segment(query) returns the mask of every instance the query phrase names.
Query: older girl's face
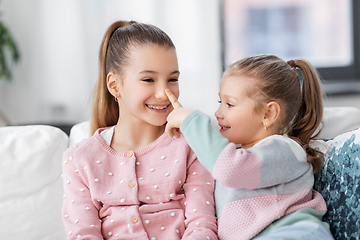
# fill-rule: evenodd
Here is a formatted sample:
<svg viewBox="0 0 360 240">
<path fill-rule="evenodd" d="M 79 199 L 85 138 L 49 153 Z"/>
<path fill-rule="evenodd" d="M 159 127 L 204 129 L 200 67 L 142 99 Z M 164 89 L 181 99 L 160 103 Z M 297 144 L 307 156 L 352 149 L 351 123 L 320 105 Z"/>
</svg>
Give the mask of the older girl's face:
<svg viewBox="0 0 360 240">
<path fill-rule="evenodd" d="M 120 113 L 121 119 L 126 118 L 134 123 L 143 123 L 155 126 L 163 126 L 166 122 L 166 118 L 173 108 L 165 93 L 165 89 L 170 89 L 176 97 L 179 97 L 179 87 L 178 83 L 179 75 L 178 63 L 175 49 L 154 44 L 150 44 L 142 47 L 131 47 L 129 62 L 124 69 L 119 88 L 120 98 L 119 96 Z"/>
</svg>

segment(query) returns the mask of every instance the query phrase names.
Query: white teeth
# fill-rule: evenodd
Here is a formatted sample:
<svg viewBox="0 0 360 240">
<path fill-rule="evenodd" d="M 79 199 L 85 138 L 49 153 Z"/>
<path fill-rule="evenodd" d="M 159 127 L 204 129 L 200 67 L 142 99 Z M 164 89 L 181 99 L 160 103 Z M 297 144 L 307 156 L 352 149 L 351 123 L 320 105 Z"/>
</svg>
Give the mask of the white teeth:
<svg viewBox="0 0 360 240">
<path fill-rule="evenodd" d="M 231 128 L 230 127 L 221 127 L 222 130 L 226 130 Z"/>
<path fill-rule="evenodd" d="M 150 109 L 161 110 L 165 109 L 167 106 L 155 106 L 147 105 Z"/>
</svg>

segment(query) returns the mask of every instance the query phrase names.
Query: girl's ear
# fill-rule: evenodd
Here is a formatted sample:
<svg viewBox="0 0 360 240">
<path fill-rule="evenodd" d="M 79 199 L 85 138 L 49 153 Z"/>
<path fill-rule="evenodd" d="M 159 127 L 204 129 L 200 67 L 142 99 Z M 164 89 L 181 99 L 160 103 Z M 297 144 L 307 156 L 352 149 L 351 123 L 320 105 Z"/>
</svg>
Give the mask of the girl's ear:
<svg viewBox="0 0 360 240">
<path fill-rule="evenodd" d="M 264 127 L 267 128 L 271 127 L 276 121 L 279 117 L 280 113 L 280 106 L 277 102 L 273 101 L 272 101 L 268 103 L 267 103 L 264 116 L 263 123 Z"/>
<path fill-rule="evenodd" d="M 115 73 L 111 72 L 109 72 L 107 76 L 107 87 L 109 92 L 113 95 L 115 99 L 117 99 L 121 96 L 119 90 L 119 82 Z"/>
</svg>

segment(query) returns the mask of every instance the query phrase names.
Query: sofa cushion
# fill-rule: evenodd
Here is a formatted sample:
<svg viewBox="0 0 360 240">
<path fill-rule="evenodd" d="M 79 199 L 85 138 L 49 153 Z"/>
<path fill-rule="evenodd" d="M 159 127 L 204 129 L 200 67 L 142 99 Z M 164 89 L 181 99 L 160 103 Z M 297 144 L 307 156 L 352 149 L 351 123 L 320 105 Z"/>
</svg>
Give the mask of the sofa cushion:
<svg viewBox="0 0 360 240">
<path fill-rule="evenodd" d="M 68 146 L 68 136 L 58 128 L 47 126 L 17 126 L 15 127 L 1 127 L 0 132 L 0 231 L 0 239 L 22 240 L 25 239 L 48 240 L 62 240 L 66 238 L 61 216 L 62 197 L 63 193 L 61 175 L 62 167 L 61 169 L 62 154 Z"/>
<path fill-rule="evenodd" d="M 89 121 L 85 121 L 74 125 L 71 129 L 69 136 L 69 146 L 71 146 L 78 143 L 84 139 L 91 137 L 90 134 L 90 123 Z"/>
<path fill-rule="evenodd" d="M 360 128 L 360 109 L 353 107 L 325 107 L 323 114 L 323 121 L 324 125 L 322 125 L 322 130 L 316 139 L 322 139 L 322 140 L 326 139 L 328 140 L 333 138 L 339 135 L 355 129 Z"/>
<path fill-rule="evenodd" d="M 335 239 L 360 239 L 360 153 L 360 128 L 343 134 L 342 134 L 326 142 L 327 148 L 327 153 L 324 158 L 324 168 L 317 174 L 314 188 L 322 194 L 328 206 L 328 210 L 323 220 L 330 224 L 330 229 Z"/>
</svg>

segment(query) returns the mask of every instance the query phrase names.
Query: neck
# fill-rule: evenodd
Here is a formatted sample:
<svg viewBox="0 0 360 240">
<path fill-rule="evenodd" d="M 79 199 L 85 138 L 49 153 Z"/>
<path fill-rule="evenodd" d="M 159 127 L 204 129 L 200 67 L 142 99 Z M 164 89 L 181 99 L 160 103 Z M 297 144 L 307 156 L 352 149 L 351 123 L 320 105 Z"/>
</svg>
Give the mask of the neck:
<svg viewBox="0 0 360 240">
<path fill-rule="evenodd" d="M 124 120 L 119 120 L 115 128 L 115 130 L 111 144 L 111 147 L 116 151 L 122 152 L 125 151 L 137 151 L 147 146 L 153 142 L 157 139 L 164 133 L 165 129 L 165 125 L 161 126 L 154 126 L 147 123 L 141 122 L 133 123 L 135 122 L 129 123 Z"/>
<path fill-rule="evenodd" d="M 261 130 L 259 133 L 257 138 L 252 142 L 251 142 L 244 144 L 241 145 L 242 148 L 247 149 L 252 147 L 257 143 L 266 138 L 272 135 L 276 135 L 277 133 L 272 130 L 274 129 L 269 128 L 266 130 Z"/>
</svg>

